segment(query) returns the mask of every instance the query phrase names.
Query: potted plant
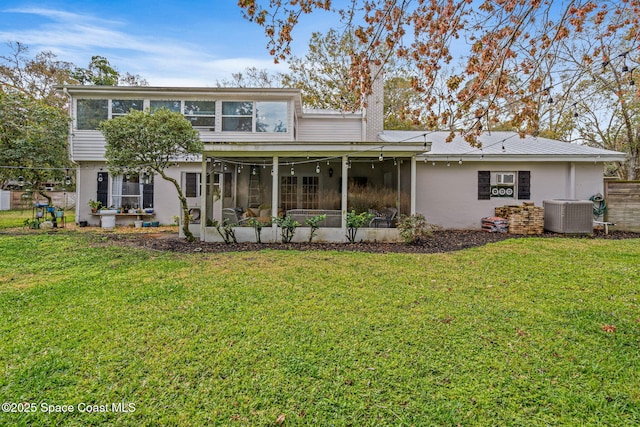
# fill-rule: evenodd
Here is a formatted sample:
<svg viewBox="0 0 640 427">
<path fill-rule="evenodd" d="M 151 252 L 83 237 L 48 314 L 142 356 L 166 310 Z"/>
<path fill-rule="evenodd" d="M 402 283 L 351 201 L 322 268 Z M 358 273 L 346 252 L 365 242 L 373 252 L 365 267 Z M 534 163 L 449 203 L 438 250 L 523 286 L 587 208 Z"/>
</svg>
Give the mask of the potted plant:
<svg viewBox="0 0 640 427">
<path fill-rule="evenodd" d="M 92 214 L 93 213 L 97 213 L 97 212 L 102 206 L 101 202 L 91 199 L 88 201 L 88 205 L 91 209 Z"/>
</svg>

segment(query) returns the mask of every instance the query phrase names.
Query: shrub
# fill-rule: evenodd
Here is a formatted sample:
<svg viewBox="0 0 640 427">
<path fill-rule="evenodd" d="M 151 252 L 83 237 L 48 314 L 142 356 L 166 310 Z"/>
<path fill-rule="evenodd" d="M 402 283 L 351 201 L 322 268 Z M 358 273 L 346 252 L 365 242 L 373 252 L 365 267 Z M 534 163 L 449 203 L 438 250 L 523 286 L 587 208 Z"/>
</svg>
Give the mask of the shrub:
<svg viewBox="0 0 640 427">
<path fill-rule="evenodd" d="M 347 227 L 347 233 L 346 237 L 350 243 L 355 243 L 356 236 L 358 229 L 368 224 L 373 219 L 375 215 L 368 212 L 363 212 L 357 215 L 353 209 L 352 211 L 347 213 L 346 223 Z"/>
<path fill-rule="evenodd" d="M 427 222 L 423 214 L 415 214 L 410 216 L 401 215 L 397 225 L 401 237 L 406 244 L 413 244 L 425 239 L 432 235 L 432 233 L 436 228 L 436 226 Z"/>
<path fill-rule="evenodd" d="M 216 220 L 213 221 L 213 225 L 221 236 L 226 244 L 230 244 L 232 242 L 237 243 L 236 237 L 233 229 L 235 224 L 231 224 L 226 218 L 221 223 Z"/>
<path fill-rule="evenodd" d="M 256 237 L 256 242 L 258 243 L 262 243 L 261 240 L 261 231 L 264 226 L 267 225 L 257 219 L 253 217 L 250 217 L 247 222 L 249 226 L 253 227 Z"/>
<path fill-rule="evenodd" d="M 293 220 L 290 215 L 285 216 L 284 218 L 280 217 L 273 217 L 273 221 L 281 228 L 282 243 L 289 243 L 292 239 L 295 233 L 295 229 L 300 225 L 297 221 Z"/>
<path fill-rule="evenodd" d="M 325 214 L 321 214 L 323 215 L 319 215 L 305 219 L 305 224 L 311 227 L 309 238 L 308 242 L 312 242 L 313 237 L 315 236 L 317 231 L 319 227 L 319 223 L 324 220 L 325 220 L 327 215 Z"/>
</svg>

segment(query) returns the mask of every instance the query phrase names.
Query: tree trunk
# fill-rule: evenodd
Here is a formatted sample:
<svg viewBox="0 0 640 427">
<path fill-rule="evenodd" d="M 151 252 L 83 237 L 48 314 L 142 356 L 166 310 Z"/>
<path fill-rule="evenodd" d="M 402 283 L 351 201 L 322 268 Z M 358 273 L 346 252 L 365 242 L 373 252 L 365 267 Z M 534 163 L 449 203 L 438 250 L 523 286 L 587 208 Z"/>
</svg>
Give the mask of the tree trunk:
<svg viewBox="0 0 640 427">
<path fill-rule="evenodd" d="M 163 170 L 156 170 L 162 177 L 164 179 L 172 183 L 175 187 L 177 191 L 181 206 L 182 210 L 182 230 L 184 234 L 186 241 L 191 242 L 195 241 L 195 238 L 189 229 L 189 211 L 188 207 L 187 200 L 182 191 L 178 181 L 166 175 Z"/>
<path fill-rule="evenodd" d="M 45 191 L 41 190 L 38 190 L 37 193 L 42 196 L 46 198 L 49 206 L 52 206 L 52 197 L 48 195 Z"/>
</svg>

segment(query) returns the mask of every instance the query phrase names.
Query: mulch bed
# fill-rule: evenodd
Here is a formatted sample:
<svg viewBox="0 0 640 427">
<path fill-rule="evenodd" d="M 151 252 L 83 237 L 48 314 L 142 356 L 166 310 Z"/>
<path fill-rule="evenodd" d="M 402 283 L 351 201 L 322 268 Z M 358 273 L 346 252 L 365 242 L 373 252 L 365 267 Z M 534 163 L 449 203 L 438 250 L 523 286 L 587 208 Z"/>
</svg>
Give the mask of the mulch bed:
<svg viewBox="0 0 640 427">
<path fill-rule="evenodd" d="M 253 243 L 241 243 L 233 244 L 196 242 L 190 243 L 178 238 L 175 234 L 168 235 L 150 234 L 112 234 L 107 237 L 109 241 L 160 251 L 188 253 L 198 252 L 209 253 L 258 251 L 267 249 L 272 250 L 291 250 L 304 251 L 309 250 L 342 251 L 354 251 L 374 253 L 439 253 L 450 252 L 478 246 L 513 238 L 527 238 L 525 236 L 470 230 L 445 230 L 434 232 L 431 237 L 417 244 L 365 242 L 351 244 L 347 243 L 323 243 L 319 242 L 305 243 L 265 243 L 261 244 Z M 636 238 L 640 238 L 640 233 L 613 231 L 606 235 L 602 231 L 597 231 L 592 235 L 585 235 L 581 236 L 552 233 L 545 233 L 534 237 L 576 238 L 583 239 L 609 239 L 614 240 Z"/>
</svg>

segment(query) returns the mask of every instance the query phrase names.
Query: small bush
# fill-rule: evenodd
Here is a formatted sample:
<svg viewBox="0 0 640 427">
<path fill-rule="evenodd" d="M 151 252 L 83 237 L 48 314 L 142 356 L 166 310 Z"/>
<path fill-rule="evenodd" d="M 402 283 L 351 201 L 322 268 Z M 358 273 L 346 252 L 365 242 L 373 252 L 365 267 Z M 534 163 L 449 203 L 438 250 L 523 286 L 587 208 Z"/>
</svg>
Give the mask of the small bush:
<svg viewBox="0 0 640 427">
<path fill-rule="evenodd" d="M 257 219 L 253 217 L 250 217 L 247 222 L 249 226 L 253 227 L 255 233 L 256 239 L 256 243 L 262 243 L 261 240 L 261 231 L 264 226 L 268 225 L 269 224 L 265 224 Z"/>
<path fill-rule="evenodd" d="M 320 222 L 326 219 L 327 214 L 321 214 L 323 215 L 319 215 L 305 219 L 305 224 L 309 226 L 311 228 L 308 242 L 312 242 L 313 237 L 315 236 L 317 231 L 320 226 L 319 225 Z"/>
<path fill-rule="evenodd" d="M 431 236 L 436 227 L 435 225 L 428 223 L 423 214 L 416 214 L 409 216 L 401 215 L 397 225 L 401 237 L 406 244 L 414 244 L 426 239 Z"/>
<path fill-rule="evenodd" d="M 230 224 L 228 220 L 224 219 L 221 223 L 216 220 L 213 221 L 213 225 L 221 236 L 226 244 L 230 244 L 232 242 L 237 243 L 236 237 L 233 229 L 235 224 Z"/>
<path fill-rule="evenodd" d="M 356 237 L 357 232 L 359 228 L 363 227 L 368 224 L 373 219 L 375 215 L 368 212 L 364 212 L 357 214 L 353 210 L 347 213 L 346 223 L 347 227 L 347 234 L 346 236 L 350 244 L 351 243 L 355 243 Z"/>
<path fill-rule="evenodd" d="M 290 243 L 295 233 L 295 229 L 300 225 L 297 221 L 293 220 L 290 215 L 283 218 L 279 217 L 274 217 L 273 220 L 281 230 L 282 243 Z"/>
</svg>

